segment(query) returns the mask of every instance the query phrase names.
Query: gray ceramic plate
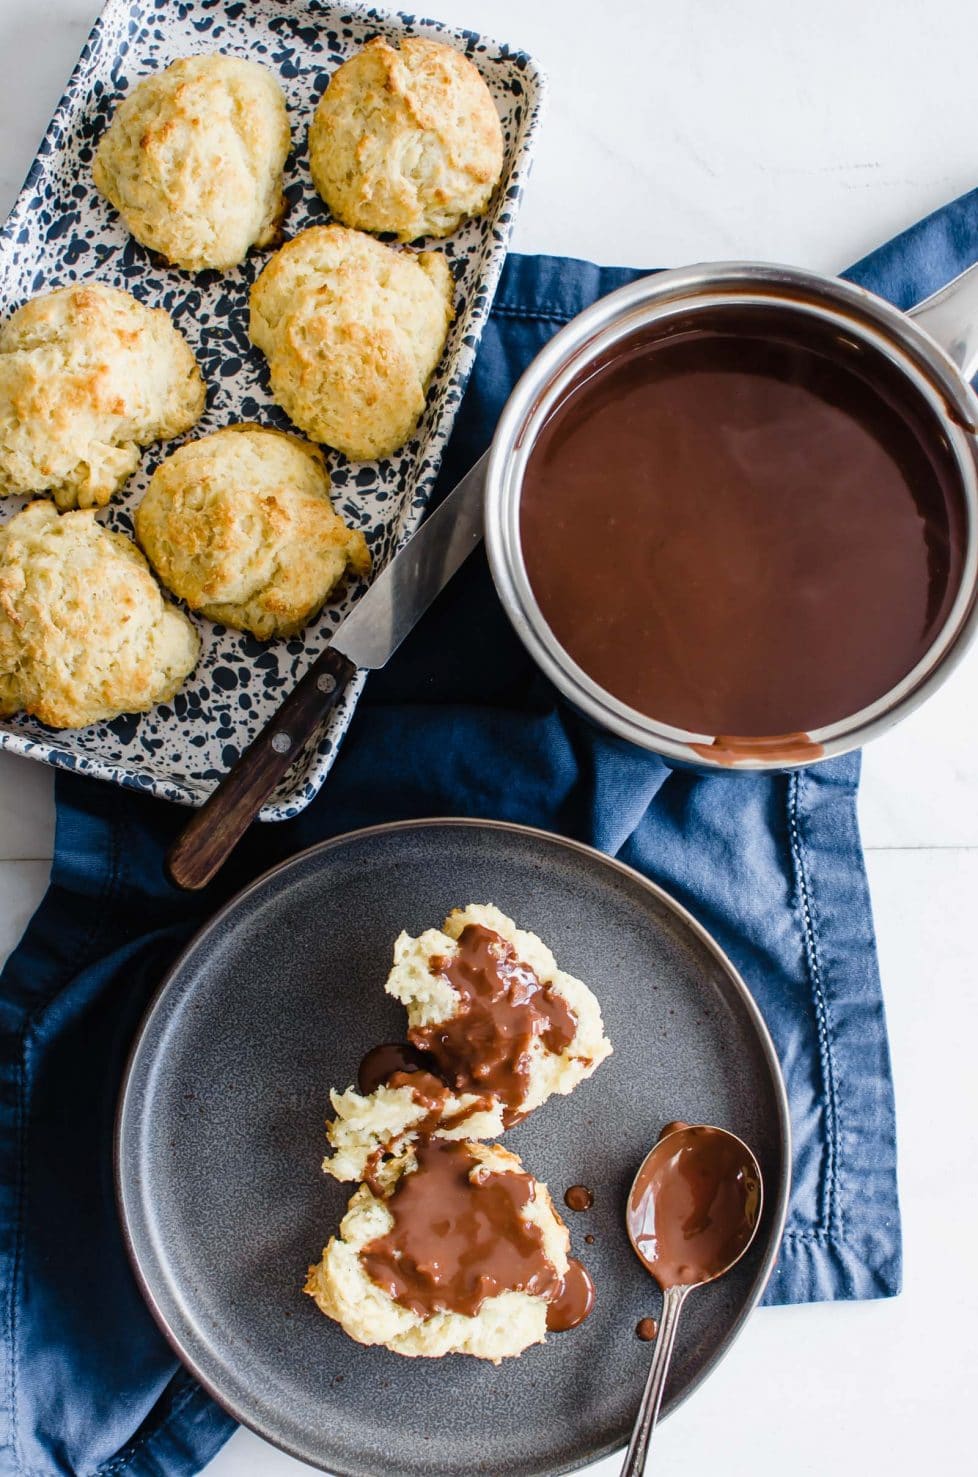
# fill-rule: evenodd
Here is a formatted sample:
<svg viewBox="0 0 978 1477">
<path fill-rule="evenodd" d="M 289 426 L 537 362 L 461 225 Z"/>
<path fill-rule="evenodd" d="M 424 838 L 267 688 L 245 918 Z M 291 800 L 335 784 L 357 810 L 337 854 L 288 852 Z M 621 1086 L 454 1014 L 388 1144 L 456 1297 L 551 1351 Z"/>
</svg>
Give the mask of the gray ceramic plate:
<svg viewBox="0 0 978 1477">
<path fill-rule="evenodd" d="M 622 1221 L 625 1190 L 662 1123 L 675 1118 L 720 1123 L 750 1142 L 762 1167 L 767 1192 L 764 1222 L 751 1254 L 727 1279 L 695 1294 L 687 1304 L 667 1393 L 667 1409 L 687 1395 L 723 1355 L 765 1287 L 781 1236 L 789 1179 L 789 1127 L 783 1081 L 766 1029 L 744 984 L 706 932 L 658 888 L 595 851 L 541 832 L 487 822 L 435 821 L 375 828 L 327 842 L 278 867 L 237 897 L 194 940 L 160 988 L 133 1050 L 118 1122 L 119 1197 L 134 1264 L 155 1315 L 179 1355 L 230 1413 L 293 1455 L 344 1477 L 557 1473 L 582 1465 L 625 1442 L 651 1354 L 633 1333 L 637 1319 L 659 1311 L 660 1295 L 628 1247 Z M 599 1301 L 588 1323 L 496 1368 L 459 1355 L 439 1361 L 411 1360 L 353 1343 L 300 1292 L 305 1271 L 339 1221 L 348 1193 L 320 1173 L 327 1088 L 348 1085 L 367 1046 L 403 1035 L 403 1011 L 382 992 L 395 934 L 437 924 L 454 905 L 491 900 L 547 940 L 563 968 L 589 982 L 599 996 L 615 1055 L 569 1099 L 554 1099 L 506 1138 L 560 1201 L 565 1187 L 580 1181 L 594 1188 L 595 1207 L 585 1215 L 567 1214 L 574 1248 L 594 1275 Z"/>
</svg>

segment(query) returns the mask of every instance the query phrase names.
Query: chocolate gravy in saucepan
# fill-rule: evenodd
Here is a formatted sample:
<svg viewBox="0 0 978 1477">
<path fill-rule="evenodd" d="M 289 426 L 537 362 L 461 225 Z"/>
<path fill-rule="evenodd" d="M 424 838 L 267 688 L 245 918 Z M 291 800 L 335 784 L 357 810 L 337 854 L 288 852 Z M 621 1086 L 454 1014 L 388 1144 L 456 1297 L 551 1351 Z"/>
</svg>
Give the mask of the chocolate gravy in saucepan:
<svg viewBox="0 0 978 1477">
<path fill-rule="evenodd" d="M 631 1190 L 626 1211 L 629 1234 L 636 1252 L 663 1289 L 680 1285 L 695 1285 L 708 1280 L 734 1261 L 749 1242 L 760 1208 L 759 1182 L 745 1170 L 743 1149 L 734 1141 L 705 1127 L 684 1127 L 675 1135 L 673 1153 L 659 1152 L 643 1166 Z"/>
<path fill-rule="evenodd" d="M 684 315 L 654 335 L 632 340 L 582 374 L 553 411 L 532 449 L 521 495 L 521 537 L 527 575 L 545 620 L 568 655 L 604 690 L 656 721 L 721 738 L 714 757 L 730 762 L 751 750 L 757 736 L 787 736 L 780 759 L 805 758 L 809 732 L 852 715 L 890 690 L 924 656 L 947 617 L 959 584 L 964 543 L 964 509 L 951 455 L 932 414 L 887 360 L 797 310 L 729 304 Z"/>
</svg>

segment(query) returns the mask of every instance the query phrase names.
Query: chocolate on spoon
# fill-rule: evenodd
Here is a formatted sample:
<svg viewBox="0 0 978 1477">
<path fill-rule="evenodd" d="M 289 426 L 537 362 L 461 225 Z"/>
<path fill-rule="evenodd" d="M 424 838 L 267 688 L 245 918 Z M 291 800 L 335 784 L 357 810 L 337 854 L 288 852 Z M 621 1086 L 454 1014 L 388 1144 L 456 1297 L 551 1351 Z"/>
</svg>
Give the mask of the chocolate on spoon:
<svg viewBox="0 0 978 1477">
<path fill-rule="evenodd" d="M 754 1239 L 761 1216 L 763 1193 L 761 1171 L 750 1149 L 735 1135 L 714 1126 L 671 1123 L 642 1163 L 629 1192 L 626 1210 L 627 1234 L 638 1257 L 663 1290 L 663 1310 L 649 1374 L 620 1477 L 641 1477 L 660 1405 L 681 1309 L 689 1291 L 723 1276 L 742 1258 Z"/>
</svg>

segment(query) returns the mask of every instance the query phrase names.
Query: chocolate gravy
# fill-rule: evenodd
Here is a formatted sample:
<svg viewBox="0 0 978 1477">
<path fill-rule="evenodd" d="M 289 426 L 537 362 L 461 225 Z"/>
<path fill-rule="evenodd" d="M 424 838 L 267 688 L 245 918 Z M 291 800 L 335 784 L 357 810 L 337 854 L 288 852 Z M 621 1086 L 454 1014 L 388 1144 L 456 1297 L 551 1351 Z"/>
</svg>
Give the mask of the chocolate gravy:
<svg viewBox="0 0 978 1477">
<path fill-rule="evenodd" d="M 443 1078 L 458 1093 L 494 1094 L 503 1105 L 503 1122 L 508 1127 L 519 1120 L 529 1086 L 530 1044 L 538 1035 L 549 1050 L 560 1053 L 573 1039 L 576 1029 L 576 1017 L 561 995 L 548 984 L 543 984 L 507 941 L 493 931 L 478 924 L 469 924 L 462 930 L 454 957 L 430 961 L 430 968 L 450 982 L 458 1001 L 455 1015 L 447 1021 L 409 1030 L 411 1044 L 430 1054 Z"/>
<path fill-rule="evenodd" d="M 495 1173 L 480 1163 L 466 1143 L 431 1137 L 437 1130 L 456 1127 L 498 1098 L 503 1105 L 503 1122 L 508 1126 L 520 1119 L 529 1084 L 529 1045 L 538 1036 L 551 1051 L 562 1051 L 574 1037 L 577 1019 L 561 996 L 542 982 L 498 933 L 473 923 L 462 930 L 454 958 L 431 961 L 431 968 L 449 981 L 459 1001 L 452 1020 L 410 1032 L 411 1042 L 380 1045 L 366 1054 L 357 1073 L 360 1091 L 367 1094 L 381 1085 L 408 1089 L 425 1116 L 410 1128 L 416 1139 L 416 1169 L 402 1176 L 392 1194 L 386 1197 L 377 1172 L 388 1151 L 380 1147 L 366 1163 L 363 1182 L 384 1202 L 394 1221 L 390 1231 L 362 1248 L 358 1256 L 367 1273 L 391 1298 L 425 1318 L 443 1310 L 474 1316 L 487 1298 L 511 1289 L 546 1299 L 548 1329 L 561 1332 L 577 1326 L 591 1311 L 596 1293 L 586 1269 L 572 1258 L 562 1279 L 546 1256 L 540 1228 L 521 1213 L 536 1195 L 532 1176 L 522 1173 Z M 445 1110 L 451 1093 L 473 1094 L 476 1101 L 450 1115 Z M 566 1196 L 580 1192 L 588 1207 L 593 1198 L 586 1186 L 573 1186 Z"/>
<path fill-rule="evenodd" d="M 428 1138 L 417 1145 L 417 1170 L 403 1176 L 385 1204 L 393 1219 L 392 1229 L 360 1250 L 360 1259 L 369 1276 L 396 1301 L 424 1318 L 445 1311 L 474 1316 L 487 1298 L 512 1289 L 555 1301 L 564 1290 L 561 1280 L 545 1254 L 541 1229 L 522 1215 L 536 1193 L 531 1175 L 520 1173 L 497 1173 L 480 1164 L 464 1143 Z"/>
<path fill-rule="evenodd" d="M 695 733 L 724 736 L 703 752 L 730 764 L 751 753 L 777 762 L 818 757 L 809 733 L 852 715 L 887 692 L 925 656 L 950 611 L 961 577 L 965 512 L 951 455 L 934 416 L 886 359 L 795 311 L 727 303 L 678 317 L 656 335 L 636 338 L 578 379 L 551 415 L 531 452 L 522 494 L 521 535 L 528 578 L 544 617 L 564 651 L 602 688 L 646 716 Z"/>
<path fill-rule="evenodd" d="M 393 1088 L 404 1087 L 410 1088 L 416 1104 L 426 1110 L 426 1117 L 421 1123 L 412 1125 L 411 1131 L 417 1134 L 430 1135 L 437 1128 L 448 1130 L 460 1127 L 473 1115 L 490 1107 L 491 1099 L 475 1097 L 472 1102 L 451 1112 L 446 1111 L 450 1090 L 440 1077 L 436 1077 L 425 1071 L 413 1073 L 395 1073 L 388 1080 L 388 1085 Z"/>
<path fill-rule="evenodd" d="M 571 1257 L 567 1272 L 561 1281 L 557 1292 L 549 1304 L 547 1312 L 547 1329 L 553 1332 L 565 1332 L 577 1327 L 592 1311 L 595 1300 L 595 1290 L 593 1281 L 583 1264 Z"/>
<path fill-rule="evenodd" d="M 569 1209 L 576 1212 L 585 1212 L 593 1206 L 594 1197 L 592 1191 L 586 1186 L 578 1184 L 570 1186 L 564 1193 L 564 1202 Z"/>
<path fill-rule="evenodd" d="M 460 1127 L 474 1114 L 490 1106 L 488 1099 L 477 1098 L 452 1112 L 446 1112 L 450 1091 L 442 1079 L 424 1070 L 394 1071 L 386 1080 L 386 1085 L 393 1089 L 406 1087 L 410 1089 L 415 1104 L 424 1110 L 424 1117 L 410 1125 L 409 1133 L 417 1138 L 429 1136 L 439 1129 L 450 1130 Z M 376 1196 L 383 1197 L 383 1187 L 377 1172 L 380 1165 L 388 1156 L 390 1149 L 382 1145 L 367 1158 L 364 1171 L 364 1181 Z"/>
<path fill-rule="evenodd" d="M 629 1234 L 638 1255 L 663 1289 L 678 1285 L 694 1285 L 710 1280 L 734 1261 L 749 1242 L 760 1210 L 760 1186 L 754 1175 L 745 1169 L 743 1148 L 728 1137 L 706 1127 L 688 1127 L 644 1164 L 629 1194 L 626 1214 Z"/>
<path fill-rule="evenodd" d="M 358 1090 L 365 1095 L 369 1095 L 382 1085 L 388 1084 L 391 1077 L 396 1074 L 425 1072 L 434 1075 L 438 1072 L 433 1057 L 407 1042 L 381 1044 L 370 1049 L 361 1060 L 357 1075 Z"/>
</svg>

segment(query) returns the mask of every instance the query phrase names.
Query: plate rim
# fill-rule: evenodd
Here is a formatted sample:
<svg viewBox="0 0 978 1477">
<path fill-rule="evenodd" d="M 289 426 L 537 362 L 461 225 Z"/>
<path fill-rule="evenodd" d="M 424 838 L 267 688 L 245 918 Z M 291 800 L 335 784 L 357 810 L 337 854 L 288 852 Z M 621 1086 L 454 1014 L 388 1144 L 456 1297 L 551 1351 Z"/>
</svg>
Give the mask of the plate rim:
<svg viewBox="0 0 978 1477">
<path fill-rule="evenodd" d="M 666 889 L 631 866 L 589 844 L 540 827 L 501 820 L 462 816 L 410 818 L 355 828 L 317 842 L 272 866 L 238 891 L 195 931 L 150 996 L 131 1043 L 120 1084 L 113 1124 L 112 1174 L 116 1209 L 129 1266 L 151 1317 L 178 1361 L 225 1413 L 266 1442 L 298 1461 L 310 1464 L 309 1454 L 272 1435 L 217 1388 L 171 1328 L 140 1264 L 127 1208 L 127 1185 L 123 1145 L 141 1048 L 169 988 L 193 956 L 230 914 L 271 882 L 312 859 L 356 841 L 401 832 L 447 827 L 494 831 L 556 844 L 618 873 L 652 895 L 686 926 L 719 964 L 745 1008 L 768 1065 L 775 1094 L 782 1159 L 780 1176 L 772 1189 L 765 1183 L 765 1200 L 775 1211 L 769 1245 L 749 1294 L 725 1338 L 680 1395 L 664 1404 L 661 1420 L 685 1403 L 715 1370 L 733 1347 L 768 1286 L 783 1241 L 792 1179 L 792 1140 L 789 1101 L 782 1068 L 769 1030 L 751 990 L 729 956 L 704 925 Z M 620 1450 L 617 1443 L 552 1470 L 547 1477 L 575 1471 Z M 335 1477 L 360 1477 L 360 1473 L 332 1464 L 317 1468 Z"/>
</svg>

